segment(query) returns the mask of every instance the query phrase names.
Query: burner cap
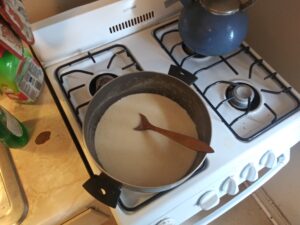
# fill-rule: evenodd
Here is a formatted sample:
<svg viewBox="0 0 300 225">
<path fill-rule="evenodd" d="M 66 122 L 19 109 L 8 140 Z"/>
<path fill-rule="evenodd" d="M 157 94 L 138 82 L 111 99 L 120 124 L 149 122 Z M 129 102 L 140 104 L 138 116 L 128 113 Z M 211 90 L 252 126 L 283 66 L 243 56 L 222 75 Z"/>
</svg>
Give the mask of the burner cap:
<svg viewBox="0 0 300 225">
<path fill-rule="evenodd" d="M 102 87 L 107 83 L 111 81 L 113 79 L 117 77 L 117 75 L 110 73 L 102 73 L 104 74 L 97 75 L 92 79 L 89 86 L 89 90 L 92 96 Z"/>
<path fill-rule="evenodd" d="M 245 111 L 249 109 L 251 111 L 255 109 L 259 106 L 260 101 L 260 97 L 258 91 L 248 84 L 239 82 L 229 86 L 226 91 L 226 97 L 232 99 L 228 101 L 233 107 L 240 110 Z"/>
<path fill-rule="evenodd" d="M 191 56 L 192 54 L 193 56 L 193 58 L 203 58 L 207 57 L 207 56 L 199 54 L 195 52 L 184 44 L 183 42 L 182 44 L 182 48 L 186 54 Z"/>
</svg>

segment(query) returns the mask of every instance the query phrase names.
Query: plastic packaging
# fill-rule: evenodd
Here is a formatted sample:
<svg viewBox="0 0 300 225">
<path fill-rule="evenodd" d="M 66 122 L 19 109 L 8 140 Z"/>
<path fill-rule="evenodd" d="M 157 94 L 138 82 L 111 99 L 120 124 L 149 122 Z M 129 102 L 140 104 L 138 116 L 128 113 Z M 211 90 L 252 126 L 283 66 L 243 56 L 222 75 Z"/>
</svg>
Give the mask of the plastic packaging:
<svg viewBox="0 0 300 225">
<path fill-rule="evenodd" d="M 44 83 L 44 76 L 43 71 L 40 66 L 36 63 L 28 49 L 24 48 L 24 60 L 20 59 L 6 50 L 1 49 L 2 56 L 0 59 L 0 91 L 5 94 L 10 98 L 22 103 L 28 103 L 35 102 L 39 96 Z"/>
<path fill-rule="evenodd" d="M 28 132 L 24 125 L 19 121 L 3 107 L 1 105 L 0 108 L 0 141 L 7 145 L 8 147 L 13 148 L 21 148 L 25 146 L 28 142 L 29 141 L 29 137 Z"/>
<path fill-rule="evenodd" d="M 19 37 L 28 44 L 31 45 L 34 43 L 34 38 L 29 21 L 28 17 L 27 17 L 24 5 L 22 1 L 20 0 L 0 0 L 0 15 L 8 22 L 10 26 Z"/>
</svg>

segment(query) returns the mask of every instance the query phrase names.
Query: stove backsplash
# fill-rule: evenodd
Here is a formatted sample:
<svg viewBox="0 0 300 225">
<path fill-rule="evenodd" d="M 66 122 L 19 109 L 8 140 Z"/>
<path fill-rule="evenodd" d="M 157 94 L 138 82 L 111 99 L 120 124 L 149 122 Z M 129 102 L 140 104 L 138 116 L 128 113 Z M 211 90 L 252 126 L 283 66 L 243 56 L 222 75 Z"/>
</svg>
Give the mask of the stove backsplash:
<svg viewBox="0 0 300 225">
<path fill-rule="evenodd" d="M 150 26 L 165 18 L 176 15 L 181 10 L 182 6 L 179 2 L 167 8 L 166 8 L 163 1 L 128 0 L 115 2 L 102 6 L 100 0 L 89 4 L 83 7 L 79 7 L 63 13 L 53 16 L 50 20 L 37 22 L 32 25 L 33 32 L 35 37 L 34 51 L 44 67 L 46 67 L 75 55 L 105 44 L 109 43 Z"/>
</svg>

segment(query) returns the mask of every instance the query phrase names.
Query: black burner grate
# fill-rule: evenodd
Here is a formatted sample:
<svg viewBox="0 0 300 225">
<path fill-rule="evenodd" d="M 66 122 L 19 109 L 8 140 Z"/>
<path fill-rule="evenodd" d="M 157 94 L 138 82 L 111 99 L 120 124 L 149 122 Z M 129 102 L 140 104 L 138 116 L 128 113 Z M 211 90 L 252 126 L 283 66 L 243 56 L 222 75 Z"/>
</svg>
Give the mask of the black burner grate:
<svg viewBox="0 0 300 225">
<path fill-rule="evenodd" d="M 272 72 L 268 65 L 262 59 L 258 58 L 252 49 L 245 44 L 242 44 L 239 50 L 238 50 L 232 54 L 225 56 L 218 56 L 219 60 L 215 61 L 208 65 L 203 66 L 199 62 L 198 67 L 195 71 L 188 71 L 199 78 L 201 73 L 223 63 L 238 77 L 239 73 L 235 67 L 229 61 L 240 54 L 247 54 L 249 58 L 253 61 L 249 68 L 248 79 L 250 80 L 254 77 L 253 71 L 255 67 L 259 67 L 263 69 L 266 75 L 263 80 L 270 79 L 279 86 L 281 90 L 278 91 L 263 89 L 258 90 L 263 93 L 268 93 L 274 95 L 279 95 L 283 93 L 289 96 L 294 102 L 295 106 L 284 114 L 279 116 L 277 112 L 267 103 L 263 104 L 266 110 L 274 116 L 270 123 L 251 134 L 245 137 L 235 130 L 233 127 L 236 123 L 249 114 L 251 105 L 249 100 L 248 103 L 248 107 L 238 116 L 231 121 L 229 121 L 219 112 L 219 108 L 225 103 L 230 101 L 232 97 L 226 97 L 217 104 L 213 103 L 207 95 L 208 90 L 215 86 L 223 84 L 233 85 L 233 81 L 223 80 L 218 80 L 208 85 L 202 91 L 197 84 L 193 85 L 228 128 L 235 136 L 237 138 L 242 141 L 249 142 L 268 130 L 291 115 L 299 110 L 300 106 L 300 101 L 293 92 L 292 88 L 285 85 L 283 81 L 278 77 L 276 72 Z M 160 45 L 173 61 L 176 65 L 186 70 L 185 64 L 197 57 L 197 54 L 186 54 L 185 56 L 179 57 L 175 54 L 176 48 L 182 48 L 183 43 L 181 39 L 176 39 L 175 43 L 167 43 L 167 37 L 179 33 L 179 29 L 175 28 L 178 21 L 174 21 L 159 27 L 154 30 L 154 37 Z"/>
<path fill-rule="evenodd" d="M 92 52 L 87 52 L 86 56 L 80 58 L 72 61 L 60 66 L 55 70 L 55 74 L 58 82 L 63 92 L 68 100 L 70 106 L 80 126 L 82 126 L 82 122 L 79 116 L 79 110 L 88 105 L 91 99 L 88 99 L 84 102 L 77 105 L 73 104 L 71 100 L 72 93 L 79 89 L 86 87 L 87 83 L 82 83 L 76 86 L 67 89 L 64 85 L 64 81 L 67 77 L 76 73 L 82 76 L 91 76 L 95 78 L 100 76 L 109 74 L 113 77 L 118 77 L 111 72 L 113 63 L 120 55 L 125 54 L 130 59 L 128 64 L 124 65 L 114 65 L 114 68 L 119 66 L 122 71 L 128 70 L 133 67 L 135 71 L 142 71 L 142 68 L 138 62 L 131 53 L 128 48 L 123 45 L 117 44 L 101 50 L 91 53 Z M 71 68 L 77 64 L 86 60 L 91 60 L 92 64 L 97 64 L 96 57 L 107 52 L 111 52 L 113 53 L 107 63 L 106 67 L 106 71 L 102 74 L 97 74 L 91 71 L 84 70 L 80 69 L 72 69 L 66 72 L 62 71 L 66 69 Z M 90 86 L 89 90 L 92 95 L 97 91 L 92 86 L 92 92 Z M 91 83 L 93 84 L 94 78 Z"/>
</svg>

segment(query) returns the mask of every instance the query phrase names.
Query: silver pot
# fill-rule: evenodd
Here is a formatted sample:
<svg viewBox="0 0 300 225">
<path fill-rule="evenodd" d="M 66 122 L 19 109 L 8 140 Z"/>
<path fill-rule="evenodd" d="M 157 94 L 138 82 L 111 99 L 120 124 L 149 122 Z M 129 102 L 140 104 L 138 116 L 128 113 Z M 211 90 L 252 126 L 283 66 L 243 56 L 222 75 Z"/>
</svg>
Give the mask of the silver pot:
<svg viewBox="0 0 300 225">
<path fill-rule="evenodd" d="M 109 171 L 102 167 L 101 158 L 97 157 L 95 146 L 95 132 L 98 124 L 105 111 L 115 102 L 128 95 L 139 93 L 152 93 L 161 95 L 169 98 L 176 102 L 187 111 L 190 116 L 195 123 L 199 139 L 204 141 L 209 144 L 211 137 L 211 127 L 210 118 L 206 108 L 197 94 L 186 84 L 177 78 L 163 74 L 151 72 L 139 72 L 120 76 L 107 84 L 97 92 L 88 106 L 83 126 L 84 141 L 86 146 L 98 167 L 102 172 L 99 176 L 95 176 L 89 180 L 84 185 L 85 189 L 97 199 L 110 207 L 115 207 L 117 203 L 120 194 L 120 190 L 122 186 L 135 191 L 144 192 L 159 192 L 171 189 L 179 185 L 191 176 L 201 165 L 206 157 L 205 153 L 198 152 L 192 166 L 185 176 L 173 183 L 162 186 L 138 186 L 134 184 L 124 182 L 117 177 L 111 175 Z"/>
</svg>

